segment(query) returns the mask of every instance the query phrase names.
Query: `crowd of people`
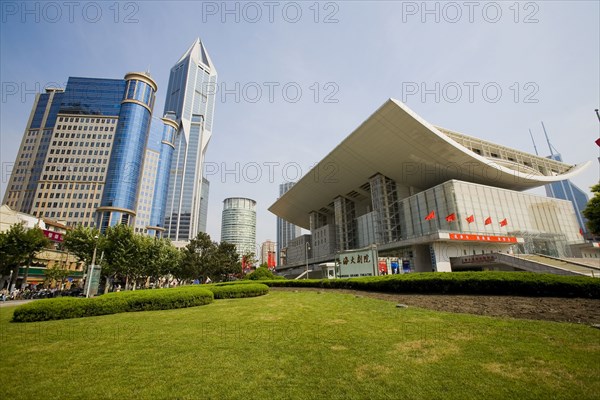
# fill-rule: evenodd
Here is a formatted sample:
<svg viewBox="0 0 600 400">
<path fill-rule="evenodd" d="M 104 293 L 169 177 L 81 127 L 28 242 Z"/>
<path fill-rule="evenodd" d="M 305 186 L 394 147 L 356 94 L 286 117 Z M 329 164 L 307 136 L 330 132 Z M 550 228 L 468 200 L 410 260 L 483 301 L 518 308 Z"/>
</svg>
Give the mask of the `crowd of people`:
<svg viewBox="0 0 600 400">
<path fill-rule="evenodd" d="M 10 291 L 4 287 L 0 292 L 0 301 L 18 300 L 33 299 L 48 298 L 70 296 L 78 296 L 82 294 L 82 289 L 78 288 L 71 288 L 62 290 L 58 288 L 39 288 L 35 286 L 28 286 L 22 289 L 14 288 Z"/>
</svg>

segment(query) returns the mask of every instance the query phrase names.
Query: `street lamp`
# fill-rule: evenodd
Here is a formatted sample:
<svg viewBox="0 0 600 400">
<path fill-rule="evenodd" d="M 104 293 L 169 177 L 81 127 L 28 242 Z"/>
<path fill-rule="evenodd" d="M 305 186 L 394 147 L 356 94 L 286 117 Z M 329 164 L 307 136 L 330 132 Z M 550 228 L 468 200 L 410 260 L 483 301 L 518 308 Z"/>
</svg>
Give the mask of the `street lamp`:
<svg viewBox="0 0 600 400">
<path fill-rule="evenodd" d="M 306 264 L 306 279 L 308 279 L 308 275 L 309 271 L 308 266 L 308 252 L 311 248 L 309 242 L 306 242 L 305 245 Z"/>
<path fill-rule="evenodd" d="M 90 269 L 88 273 L 86 284 L 85 297 L 89 297 L 91 289 L 91 284 L 92 278 L 95 262 L 96 257 L 98 240 L 99 236 L 97 235 L 95 236 L 94 237 L 95 241 L 95 245 L 91 264 Z"/>
<path fill-rule="evenodd" d="M 11 287 L 12 277 L 14 272 L 12 268 L 10 271 L 10 273 L 8 283 L 8 292 L 10 295 L 11 291 Z"/>
</svg>

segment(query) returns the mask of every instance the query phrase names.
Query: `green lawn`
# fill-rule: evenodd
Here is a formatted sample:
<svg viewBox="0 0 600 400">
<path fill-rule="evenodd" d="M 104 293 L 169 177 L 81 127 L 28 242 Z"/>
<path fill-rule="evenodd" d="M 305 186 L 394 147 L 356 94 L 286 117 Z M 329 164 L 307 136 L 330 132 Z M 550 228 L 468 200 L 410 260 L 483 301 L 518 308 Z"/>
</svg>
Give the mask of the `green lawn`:
<svg viewBox="0 0 600 400">
<path fill-rule="evenodd" d="M 131 313 L 36 323 L 10 323 L 13 307 L 0 308 L 0 389 L 4 399 L 46 398 L 117 399 L 212 399 L 347 398 L 434 399 L 595 399 L 600 391 L 600 330 L 583 325 L 503 319 L 436 312 L 413 308 L 399 309 L 392 303 L 350 294 L 303 292 L 273 292 L 263 297 L 215 301 L 209 305 L 185 309 Z"/>
</svg>

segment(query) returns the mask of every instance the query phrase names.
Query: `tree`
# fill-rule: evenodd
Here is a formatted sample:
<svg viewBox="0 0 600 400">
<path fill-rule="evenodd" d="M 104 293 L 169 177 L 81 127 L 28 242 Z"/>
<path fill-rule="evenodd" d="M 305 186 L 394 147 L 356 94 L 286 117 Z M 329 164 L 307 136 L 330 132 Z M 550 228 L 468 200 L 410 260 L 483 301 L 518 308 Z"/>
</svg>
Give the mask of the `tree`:
<svg viewBox="0 0 600 400">
<path fill-rule="evenodd" d="M 3 287 L 4 281 L 9 279 L 8 276 L 12 274 L 12 278 L 8 285 L 9 287 L 16 282 L 19 267 L 25 260 L 24 256 L 19 250 L 19 242 L 16 237 L 14 230 L 20 229 L 15 226 L 15 228 L 11 227 L 10 231 L 2 232 L 0 234 L 0 276 L 3 278 L 1 282 L 0 287 Z M 18 226 L 22 228 L 22 224 Z"/>
<path fill-rule="evenodd" d="M 90 264 L 92 260 L 94 249 L 101 244 L 100 241 L 101 240 L 100 233 L 97 228 L 84 227 L 80 225 L 79 226 L 65 234 L 63 244 L 68 251 L 76 256 L 79 261 L 83 261 L 86 265 Z"/>
<path fill-rule="evenodd" d="M 594 194 L 593 198 L 589 200 L 589 201 L 586 207 L 582 212 L 587 220 L 587 227 L 591 233 L 596 235 L 600 235 L 600 184 L 595 184 L 591 189 Z"/>
<path fill-rule="evenodd" d="M 255 257 L 255 253 L 253 252 L 245 252 L 242 256 L 242 268 L 245 270 L 253 268 L 257 261 Z"/>
<path fill-rule="evenodd" d="M 60 281 L 60 288 L 64 284 L 64 280 L 68 277 L 69 271 L 61 264 L 56 264 L 51 267 L 45 269 L 44 273 L 49 281 L 55 280 L 58 284 Z"/>
<path fill-rule="evenodd" d="M 104 238 L 100 233 L 98 229 L 90 227 L 85 227 L 80 225 L 65 234 L 63 243 L 64 247 L 80 261 L 84 262 L 87 269 L 91 264 L 93 257 L 94 250 L 96 250 L 97 256 L 95 262 L 97 266 L 99 263 L 99 256 L 105 243 Z"/>
<path fill-rule="evenodd" d="M 102 273 L 106 278 L 108 286 L 110 281 L 120 275 L 126 277 L 126 287 L 130 276 L 137 275 L 139 249 L 139 245 L 134 236 L 133 228 L 125 225 L 117 225 L 106 230 L 105 237 L 102 248 L 104 252 L 104 263 L 102 269 Z"/>
<path fill-rule="evenodd" d="M 242 271 L 238 253 L 235 245 L 227 242 L 221 242 L 217 247 L 213 274 L 213 278 L 219 278 L 219 280 L 226 279 L 228 275 L 241 274 Z"/>
<path fill-rule="evenodd" d="M 177 268 L 179 263 L 180 255 L 180 251 L 174 247 L 169 239 L 164 238 L 162 239 L 152 239 L 152 243 L 148 248 L 148 262 L 144 270 L 146 275 L 147 276 L 152 278 L 156 282 L 162 276 L 171 274 L 176 275 Z"/>
<path fill-rule="evenodd" d="M 50 240 L 44 235 L 42 230 L 38 227 L 27 229 L 21 224 L 13 224 L 7 232 L 2 233 L 3 237 L 0 241 L 0 255 L 3 259 L 2 264 L 3 273 L 13 271 L 12 281 L 9 285 L 16 283 L 18 273 L 18 268 L 24 264 L 25 269 L 22 287 L 26 286 L 29 272 L 29 268 L 37 253 L 51 244 Z"/>
<path fill-rule="evenodd" d="M 199 232 L 196 238 L 192 239 L 188 245 L 183 250 L 180 265 L 178 269 L 176 277 L 180 279 L 188 280 L 197 279 L 209 275 L 211 267 L 216 251 L 216 244 L 212 242 L 210 236 L 204 232 Z"/>
</svg>

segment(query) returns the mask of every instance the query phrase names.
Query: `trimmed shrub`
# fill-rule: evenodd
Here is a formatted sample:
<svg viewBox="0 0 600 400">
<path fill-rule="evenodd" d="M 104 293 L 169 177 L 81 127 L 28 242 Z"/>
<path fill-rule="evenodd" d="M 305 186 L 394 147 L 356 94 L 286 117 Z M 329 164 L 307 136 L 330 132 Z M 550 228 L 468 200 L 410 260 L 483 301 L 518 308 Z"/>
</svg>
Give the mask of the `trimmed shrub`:
<svg viewBox="0 0 600 400">
<path fill-rule="evenodd" d="M 39 300 L 17 307 L 14 312 L 12 322 L 31 322 L 95 316 L 127 312 L 174 309 L 210 304 L 214 298 L 212 291 L 192 286 L 179 288 L 111 293 L 95 298 L 60 298 Z"/>
<path fill-rule="evenodd" d="M 210 285 L 205 287 L 213 293 L 215 299 L 235 298 L 254 297 L 264 295 L 268 293 L 269 287 L 263 284 L 255 283 L 251 283 L 247 284 L 240 284 L 236 285 L 232 284 L 226 285 Z"/>
<path fill-rule="evenodd" d="M 541 274 L 525 272 L 473 272 L 435 273 L 417 273 L 346 279 L 330 279 L 316 280 L 312 279 L 263 281 L 262 283 L 272 287 L 308 287 L 350 289 L 392 293 L 494 295 L 565 297 L 600 298 L 600 279 L 581 276 L 565 276 L 549 274 Z"/>
<path fill-rule="evenodd" d="M 266 280 L 285 279 L 284 277 L 273 274 L 268 268 L 262 267 L 258 267 L 257 269 L 244 277 L 244 279 L 251 280 Z"/>
</svg>

